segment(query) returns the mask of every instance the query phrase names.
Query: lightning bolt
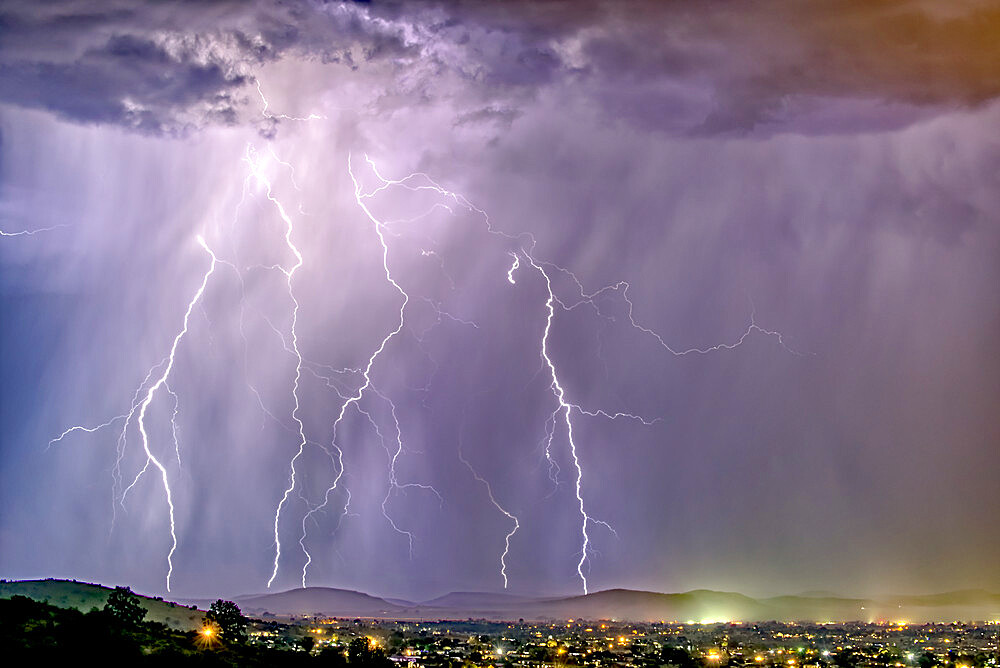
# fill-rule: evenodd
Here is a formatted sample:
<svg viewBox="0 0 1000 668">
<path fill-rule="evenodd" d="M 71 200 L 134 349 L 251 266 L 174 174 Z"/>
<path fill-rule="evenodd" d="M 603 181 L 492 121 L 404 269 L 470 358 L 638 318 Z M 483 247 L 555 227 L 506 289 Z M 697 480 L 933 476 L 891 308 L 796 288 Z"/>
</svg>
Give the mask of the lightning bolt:
<svg viewBox="0 0 1000 668">
<path fill-rule="evenodd" d="M 95 433 L 114 424 L 119 421 L 126 419 L 126 415 L 118 415 L 101 424 L 91 427 L 80 425 L 72 426 L 64 430 L 62 433 L 48 441 L 47 449 L 57 444 L 70 435 L 77 432 L 91 433 Z"/>
<path fill-rule="evenodd" d="M 255 181 L 284 224 L 284 242 L 295 261 L 261 268 L 282 274 L 291 307 L 289 336 L 261 314 L 296 363 L 291 386 L 292 424 L 286 424 L 265 407 L 262 396 L 249 380 L 247 368 L 248 342 L 244 324 L 246 288 L 237 262 L 221 261 L 199 235 L 198 241 L 212 261 L 185 312 L 182 329 L 175 335 L 168 355 L 151 368 L 135 392 L 127 412 L 93 426 L 75 425 L 49 441 L 49 448 L 73 434 L 97 432 L 121 423 L 112 497 L 122 486 L 121 465 L 131 424 L 137 425 L 145 455 L 144 465 L 120 495 L 120 505 L 148 470 L 158 470 L 167 502 L 171 541 L 167 557 L 166 588 L 170 592 L 174 557 L 178 545 L 173 494 L 166 465 L 152 451 L 146 423 L 147 411 L 161 388 L 174 399 L 171 420 L 174 453 L 178 466 L 182 465 L 177 422 L 180 400 L 169 384 L 177 349 L 188 331 L 191 313 L 202 299 L 209 280 L 219 262 L 233 268 L 239 277 L 242 293 L 239 324 L 244 347 L 244 375 L 263 413 L 297 435 L 296 451 L 289 461 L 287 483 L 273 516 L 274 560 L 267 587 L 271 587 L 278 574 L 283 551 L 279 528 L 286 508 L 295 491 L 307 508 L 302 517 L 299 545 L 305 557 L 300 579 L 304 588 L 313 559 L 307 545 L 309 521 L 328 508 L 336 492 L 342 487 L 345 499 L 336 527 L 349 515 L 351 493 L 344 483 L 345 469 L 338 433 L 352 407 L 368 421 L 387 455 L 386 493 L 381 502 L 382 514 L 391 528 L 406 539 L 411 559 L 414 551 L 414 534 L 394 519 L 389 506 L 394 497 L 412 490 L 434 494 L 443 503 L 441 495 L 432 485 L 400 481 L 397 466 L 406 449 L 397 408 L 389 394 L 376 387 L 372 374 L 388 347 L 407 327 L 407 314 L 413 304 L 426 303 L 437 316 L 435 324 L 413 335 L 435 367 L 422 390 L 428 392 L 438 365 L 422 346 L 426 334 L 445 320 L 479 329 L 478 324 L 447 312 L 440 302 L 425 296 L 411 296 L 391 271 L 389 239 L 399 237 L 393 226 L 416 224 L 435 211 L 463 209 L 482 217 L 487 233 L 503 239 L 512 262 L 506 272 L 507 283 L 517 288 L 520 272 L 536 272 L 544 286 L 541 308 L 545 322 L 538 342 L 539 374 L 545 373 L 551 398 L 541 440 L 555 492 L 559 487 L 560 469 L 552 450 L 564 440 L 573 469 L 573 488 L 579 520 L 580 546 L 574 569 L 585 594 L 589 592 L 589 559 L 593 551 L 591 531 L 596 525 L 614 533 L 614 527 L 593 515 L 584 495 L 585 470 L 577 445 L 582 432 L 574 419 L 582 416 L 612 420 L 632 420 L 649 427 L 662 419 L 572 402 L 553 355 L 552 326 L 559 314 L 589 307 L 608 323 L 616 320 L 601 309 L 605 298 L 615 298 L 624 303 L 628 326 L 650 338 L 672 356 L 701 355 L 736 349 L 754 334 L 770 337 L 789 353 L 800 354 L 787 346 L 781 333 L 758 325 L 752 301 L 749 322 L 737 339 L 705 347 L 676 348 L 637 318 L 627 282 L 623 281 L 589 292 L 572 271 L 535 257 L 536 239 L 529 233 L 512 234 L 495 228 L 486 212 L 418 171 L 399 179 L 386 179 L 366 154 L 365 163 L 380 183 L 366 192 L 349 154 L 347 164 L 356 203 L 370 223 L 380 245 L 382 270 L 387 283 L 399 296 L 397 323 L 374 345 L 364 365 L 340 369 L 306 360 L 299 348 L 299 303 L 295 290 L 295 276 L 305 261 L 294 241 L 294 223 L 288 208 L 276 195 L 261 155 L 248 143 L 243 159 L 248 169 L 237 214 L 247 194 L 248 184 Z M 341 399 L 328 447 L 307 439 L 300 398 L 304 373 L 323 381 Z M 436 202 L 425 211 L 409 219 L 381 220 L 370 210 L 370 201 L 391 188 L 435 193 L 449 203 Z M 298 467 L 307 445 L 317 445 L 330 457 L 334 474 L 321 502 L 314 505 L 301 491 Z M 459 457 L 479 484 L 484 485 L 492 505 L 513 523 L 500 556 L 500 574 L 507 589 L 511 540 L 521 527 L 519 519 L 500 504 L 492 486 L 467 460 L 460 444 Z M 386 405 L 392 429 L 383 429 L 370 411 L 375 399 Z M 424 248 L 420 256 L 435 260 L 453 291 L 456 286 L 441 254 Z M 552 281 L 557 274 L 569 277 L 578 292 L 568 298 Z M 258 81 L 264 118 L 305 121 L 323 118 L 315 115 L 301 118 L 270 114 Z M 289 170 L 292 186 L 298 191 L 293 165 L 280 159 L 269 144 L 269 157 Z M 0 232 L 0 236 L 19 236 L 55 228 L 18 232 Z"/>
<path fill-rule="evenodd" d="M 571 311 L 583 305 L 591 306 L 598 315 L 613 322 L 613 317 L 604 314 L 596 300 L 606 293 L 620 293 L 622 299 L 627 305 L 627 317 L 632 328 L 651 337 L 664 349 L 674 356 L 683 356 L 691 354 L 704 355 L 724 350 L 732 350 L 741 346 L 751 334 L 756 333 L 772 338 L 789 353 L 799 356 L 804 354 L 791 348 L 785 343 L 783 335 L 778 331 L 765 329 L 756 323 L 756 310 L 752 300 L 750 300 L 750 317 L 746 328 L 733 343 L 721 343 L 702 348 L 694 347 L 679 349 L 668 344 L 659 333 L 637 322 L 634 313 L 634 304 L 628 294 L 631 285 L 626 281 L 620 281 L 612 285 L 605 286 L 592 293 L 586 293 L 583 285 L 574 273 L 554 263 L 542 263 L 568 276 L 575 284 L 579 292 L 577 301 L 569 304 L 557 298 L 556 302 L 566 311 Z M 511 274 L 517 267 L 516 261 L 507 278 L 511 281 Z"/>
<path fill-rule="evenodd" d="M 295 258 L 295 262 L 287 269 L 279 265 L 274 267 L 285 276 L 288 295 L 293 305 L 292 309 L 290 330 L 291 334 L 291 349 L 296 359 L 295 372 L 292 387 L 293 408 L 292 418 L 296 425 L 299 439 L 296 452 L 289 464 L 289 482 L 275 511 L 273 526 L 273 532 L 275 544 L 275 554 L 272 573 L 267 583 L 269 589 L 277 575 L 281 553 L 281 545 L 279 527 L 281 513 L 297 483 L 295 464 L 303 454 L 307 441 L 305 427 L 300 415 L 300 401 L 299 392 L 303 368 L 303 359 L 298 346 L 298 320 L 300 304 L 295 296 L 293 285 L 295 273 L 304 263 L 303 256 L 293 241 L 294 224 L 281 201 L 277 199 L 273 193 L 272 183 L 262 171 L 260 161 L 252 146 L 248 145 L 243 161 L 249 166 L 250 174 L 265 191 L 265 196 L 275 207 L 285 226 L 284 240 L 288 248 Z"/>
<path fill-rule="evenodd" d="M 12 231 L 6 231 L 0 228 L 0 237 L 34 236 L 33 235 L 57 229 L 69 227 L 67 224 L 59 224 L 40 228 Z"/>
<path fill-rule="evenodd" d="M 721 343 L 709 347 L 680 349 L 670 346 L 657 332 L 639 323 L 634 315 L 634 305 L 628 294 L 629 284 L 623 281 L 589 293 L 573 272 L 552 263 L 536 259 L 533 254 L 536 244 L 534 236 L 529 233 L 511 234 L 495 228 L 486 212 L 473 204 L 464 196 L 444 188 L 423 172 L 414 172 L 397 180 L 383 177 L 374 162 L 366 154 L 365 159 L 380 184 L 366 195 L 368 199 L 395 186 L 412 192 L 427 191 L 435 192 L 458 206 L 481 216 L 489 233 L 515 243 L 518 248 L 507 251 L 512 261 L 506 275 L 507 282 L 515 286 L 522 259 L 542 277 L 545 287 L 545 323 L 539 344 L 542 368 L 548 370 L 550 390 L 556 405 L 544 424 L 544 453 L 549 465 L 549 477 L 558 488 L 559 466 L 551 453 L 558 425 L 564 433 L 574 471 L 574 493 L 580 518 L 580 548 L 575 570 L 585 594 L 590 591 L 586 572 L 592 541 L 588 528 L 599 525 L 617 536 L 612 526 L 590 514 L 583 492 L 584 469 L 578 451 L 573 414 L 614 420 L 627 418 L 648 426 L 659 422 L 660 418 L 649 419 L 634 413 L 585 408 L 570 400 L 551 354 L 551 329 L 558 310 L 570 311 L 581 306 L 592 307 L 599 316 L 611 322 L 615 319 L 602 311 L 598 299 L 607 293 L 617 293 L 627 306 L 629 325 L 634 329 L 652 338 L 671 355 L 705 354 L 738 348 L 754 333 L 774 338 L 781 347 L 795 354 L 800 354 L 787 346 L 780 332 L 763 328 L 756 323 L 752 302 L 750 320 L 742 335 L 732 343 Z M 505 548 L 501 560 L 501 574 L 507 587 L 506 561 L 510 546 L 510 538 L 520 526 L 517 519 L 497 503 L 491 487 L 469 464 L 460 450 L 460 457 L 478 481 L 485 485 L 495 507 L 515 522 L 515 529 L 505 537 Z M 553 286 L 552 276 L 548 270 L 566 274 L 580 290 L 575 302 L 558 296 Z M 436 203 L 426 212 L 406 222 L 416 222 L 439 206 L 453 213 L 452 206 Z M 359 203 L 373 221 L 377 223 L 358 196 Z M 358 194 L 357 179 L 351 172 Z"/>
<path fill-rule="evenodd" d="M 256 88 L 259 95 L 263 103 L 263 107 L 261 113 L 266 119 L 278 119 L 296 121 L 302 122 L 316 120 L 323 120 L 327 117 L 315 114 L 311 114 L 306 117 L 295 117 L 282 114 L 272 114 L 268 112 L 269 104 L 261 88 L 259 80 L 255 80 Z"/>
<path fill-rule="evenodd" d="M 182 330 L 175 336 L 169 353 L 167 365 L 161 375 L 149 388 L 139 410 L 138 425 L 141 436 L 143 448 L 147 457 L 147 464 L 152 464 L 159 470 L 165 493 L 169 512 L 170 533 L 172 544 L 167 556 L 168 571 L 166 577 L 166 588 L 169 593 L 173 567 L 173 556 L 177 547 L 177 539 L 175 523 L 173 497 L 166 468 L 149 448 L 149 437 L 146 430 L 145 416 L 157 390 L 166 384 L 174 365 L 177 348 L 188 330 L 190 316 L 195 306 L 203 295 L 210 277 L 215 270 L 218 259 L 200 235 L 197 241 L 211 257 L 210 266 L 193 298 L 189 303 L 184 317 Z"/>
<path fill-rule="evenodd" d="M 116 416 L 96 427 L 73 426 L 49 442 L 50 447 L 70 434 L 79 431 L 92 433 L 109 426 L 119 421 L 125 421 L 119 439 L 118 458 L 115 465 L 116 477 L 124 450 L 128 426 L 138 410 L 137 423 L 146 459 L 142 468 L 127 488 L 122 492 L 120 503 L 124 506 L 125 498 L 151 465 L 159 471 L 166 498 L 170 528 L 171 546 L 166 558 L 167 564 L 166 587 L 170 592 L 173 569 L 173 556 L 177 548 L 177 539 L 173 495 L 166 466 L 153 453 L 150 447 L 150 440 L 146 427 L 146 414 L 155 397 L 157 391 L 162 387 L 176 400 L 171 418 L 172 431 L 177 459 L 180 464 L 179 444 L 177 440 L 176 421 L 178 407 L 177 396 L 169 387 L 168 380 L 173 369 L 178 347 L 189 329 L 190 317 L 196 304 L 201 300 L 208 282 L 216 267 L 217 257 L 200 235 L 197 241 L 211 258 L 210 267 L 203 276 L 201 284 L 190 301 L 184 315 L 182 328 L 174 337 L 169 353 L 163 361 L 151 368 L 144 380 L 136 391 L 136 398 L 140 395 L 157 369 L 162 369 L 159 376 L 146 388 L 144 398 L 137 403 L 134 397 L 130 410 L 127 414 Z"/>
<path fill-rule="evenodd" d="M 436 251 L 423 249 L 421 251 L 421 256 L 430 258 L 433 257 L 437 262 L 442 273 L 448 281 L 451 290 L 455 290 L 456 288 L 455 282 L 451 276 L 447 271 L 445 267 L 444 261 Z"/>
<path fill-rule="evenodd" d="M 508 255 L 512 257 L 513 261 L 511 266 L 507 273 L 507 278 L 508 282 L 512 285 L 516 285 L 516 281 L 514 277 L 515 272 L 519 269 L 520 265 L 520 260 L 517 254 L 513 252 L 508 252 Z"/>
<path fill-rule="evenodd" d="M 163 386 L 167 393 L 173 398 L 174 406 L 170 419 L 172 436 L 178 469 L 182 468 L 182 466 L 178 433 L 177 419 L 179 411 L 179 396 L 170 388 L 169 384 L 165 382 Z"/>
<path fill-rule="evenodd" d="M 458 454 L 460 460 L 469 469 L 476 481 L 482 484 L 486 489 L 489 500 L 497 510 L 513 522 L 515 526 L 505 535 L 504 544 L 504 549 L 500 557 L 500 574 L 503 580 L 504 585 L 504 589 L 508 589 L 507 560 L 510 550 L 510 541 L 520 528 L 520 523 L 517 517 L 504 508 L 495 498 L 491 484 L 479 474 L 469 461 L 465 458 L 463 450 L 460 442 Z"/>
<path fill-rule="evenodd" d="M 165 356 L 161 361 L 151 367 L 147 372 L 143 380 L 136 389 L 131 400 L 129 412 L 119 417 L 124 420 L 117 439 L 116 450 L 116 460 L 112 470 L 113 483 L 112 488 L 112 514 L 111 531 L 113 532 L 117 517 L 117 512 L 119 505 L 124 511 L 126 494 L 137 481 L 139 476 L 127 489 L 122 489 L 121 465 L 127 448 L 129 427 L 142 402 L 141 398 L 156 371 L 164 366 L 169 359 Z M 140 474 L 145 472 L 148 467 L 148 459 Z"/>
<path fill-rule="evenodd" d="M 387 452 L 391 457 L 389 465 L 389 487 L 381 505 L 383 515 L 395 531 L 407 536 L 411 560 L 413 555 L 413 536 L 412 532 L 400 529 L 388 513 L 386 506 L 391 496 L 395 493 L 404 492 L 408 489 L 418 489 L 430 492 L 438 498 L 439 503 L 443 503 L 443 499 L 438 491 L 433 486 L 414 482 L 404 483 L 399 483 L 396 474 L 396 463 L 403 450 L 402 435 L 395 404 L 386 396 L 373 387 L 373 392 L 384 400 L 389 406 L 394 428 L 396 448 L 394 452 Z"/>
<path fill-rule="evenodd" d="M 393 530 L 407 537 L 409 553 L 412 558 L 413 544 L 413 534 L 400 528 L 388 513 L 386 506 L 393 491 L 402 491 L 409 488 L 418 488 L 432 492 L 440 501 L 442 497 L 432 486 L 413 483 L 399 484 L 396 477 L 395 466 L 402 449 L 402 440 L 395 405 L 388 397 L 372 388 L 372 369 L 390 342 L 404 330 L 406 309 L 410 301 L 410 296 L 394 278 L 389 265 L 389 247 L 386 237 L 386 223 L 378 219 L 365 203 L 379 191 L 365 193 L 353 170 L 352 157 L 348 155 L 348 171 L 354 187 L 355 201 L 371 223 L 381 246 L 381 256 L 383 272 L 386 280 L 401 297 L 397 325 L 385 335 L 369 357 L 361 373 L 362 385 L 342 403 L 337 417 L 333 424 L 332 444 L 339 454 L 342 450 L 336 445 L 338 429 L 341 425 L 349 408 L 354 406 L 361 410 L 359 405 L 369 387 L 389 404 L 396 431 L 398 448 L 390 459 L 389 474 L 389 490 L 381 505 L 383 514 Z M 332 484 L 325 492 L 323 502 L 303 517 L 303 537 L 300 543 L 305 542 L 306 521 L 314 514 L 323 510 L 328 505 L 331 494 L 336 490 L 343 473 L 342 465 Z M 307 552 L 307 562 L 302 573 L 302 582 L 305 587 L 308 567 L 312 560 Z M 376 432 L 384 445 L 384 440 L 376 425 Z M 374 425 L 370 414 L 365 413 Z M 346 504 L 343 513 L 347 512 Z"/>
<path fill-rule="evenodd" d="M 281 552 L 279 529 L 281 513 L 290 495 L 297 485 L 295 465 L 309 442 L 305 436 L 304 425 L 299 415 L 300 408 L 299 389 L 305 362 L 298 347 L 297 324 L 299 305 L 292 288 L 293 275 L 303 262 L 302 256 L 291 240 L 293 224 L 284 207 L 273 195 L 271 183 L 261 173 L 258 165 L 249 148 L 245 161 L 250 165 L 252 175 L 265 185 L 267 198 L 278 208 L 279 214 L 286 225 L 285 242 L 298 260 L 290 269 L 277 268 L 286 275 L 289 296 L 294 304 L 291 331 L 291 347 L 288 346 L 280 332 L 271 325 L 281 337 L 286 350 L 290 350 L 296 359 L 296 369 L 292 393 L 294 405 L 292 416 L 298 427 L 299 441 L 297 452 L 291 460 L 289 482 L 275 511 L 273 526 L 275 549 L 272 573 L 266 584 L 269 589 L 278 575 Z M 299 542 L 306 559 L 302 574 L 302 586 L 305 587 L 306 577 L 312 557 L 305 544 L 308 519 L 326 507 L 332 489 L 336 487 L 344 473 L 342 452 L 333 438 L 331 445 L 336 454 L 322 448 L 333 461 L 336 472 L 333 488 L 328 489 L 322 504 L 310 508 L 302 519 L 302 532 Z M 285 120 L 304 122 L 327 118 L 313 113 L 306 117 L 295 117 L 282 114 L 270 114 L 269 102 L 263 92 L 259 80 L 255 80 L 256 89 L 263 104 L 260 115 L 272 121 Z M 274 159 L 290 171 L 290 179 L 294 188 L 300 190 L 295 180 L 294 167 L 290 164 L 280 159 L 269 144 L 269 151 Z M 371 370 L 369 364 L 365 376 L 365 382 L 358 394 L 357 401 L 368 383 L 367 371 Z M 262 409 L 268 414 L 256 389 L 251 387 Z M 343 418 L 345 407 L 352 402 L 349 397 L 343 405 L 338 421 Z M 344 507 L 344 515 L 350 502 L 350 493 L 347 489 L 347 501 Z M 327 377 L 327 386 L 332 387 Z M 318 375 L 311 368 L 312 375 Z M 343 396 L 337 389 L 338 395 Z"/>
<path fill-rule="evenodd" d="M 573 433 L 572 410 L 576 409 L 589 415 L 598 415 L 611 418 L 626 417 L 637 419 L 648 425 L 652 422 L 627 413 L 609 413 L 605 411 L 585 411 L 575 404 L 569 403 L 554 363 L 549 355 L 549 337 L 557 300 L 553 291 L 550 277 L 541 264 L 535 261 L 528 251 L 522 247 L 521 251 L 526 259 L 543 277 L 548 290 L 548 298 L 545 304 L 548 314 L 541 342 L 541 355 L 551 374 L 551 389 L 559 407 L 553 413 L 553 418 L 562 413 L 571 454 L 577 474 L 575 484 L 577 502 L 582 520 L 581 526 L 582 546 L 577 571 L 583 585 L 584 593 L 588 593 L 588 581 L 583 571 L 590 545 L 590 537 L 587 529 L 590 524 L 595 523 L 611 528 L 608 524 L 592 517 L 588 514 L 582 492 L 583 470 L 579 458 Z M 492 233 L 501 235 L 509 239 L 517 239 L 518 237 L 494 230 L 485 212 L 470 203 L 466 198 L 446 190 L 421 173 L 413 174 L 398 180 L 389 180 L 382 176 L 372 160 L 365 156 L 375 175 L 381 180 L 381 184 L 370 193 L 369 197 L 383 191 L 392 186 L 399 186 L 412 191 L 431 190 L 451 198 L 457 203 L 482 214 L 487 222 L 487 229 Z M 515 252 L 508 252 L 513 261 L 507 273 L 508 282 L 516 286 L 515 274 L 520 266 L 520 256 Z M 501 563 L 506 588 L 506 557 L 509 550 L 509 534 Z M 427 183 L 412 186 L 411 181 L 421 177 Z M 495 505 L 506 514 L 505 510 L 497 504 L 490 488 L 490 495 Z M 554 464 L 547 447 L 546 452 L 550 462 Z M 488 485 L 474 470 L 477 479 Z M 359 200 L 369 217 L 374 218 Z M 555 426 L 548 439 L 550 445 Z M 534 247 L 534 238 L 527 234 L 531 242 Z M 352 178 L 357 185 L 357 180 L 352 171 Z"/>
<path fill-rule="evenodd" d="M 577 572 L 581 580 L 584 594 L 588 594 L 588 580 L 582 569 L 586 562 L 590 539 L 587 529 L 592 520 L 586 510 L 582 489 L 583 470 L 581 466 L 573 433 L 573 423 L 571 419 L 572 408 L 580 408 L 566 400 L 566 393 L 559 379 L 555 365 L 549 355 L 549 337 L 555 313 L 554 303 L 556 299 L 552 289 L 551 279 L 542 267 L 530 255 L 526 255 L 527 260 L 544 278 L 548 295 L 545 306 L 548 313 L 541 343 L 541 355 L 551 373 L 551 388 L 560 406 L 556 413 L 562 413 L 566 431 L 566 436 L 576 473 L 575 484 L 575 493 L 582 521 L 581 529 L 582 541 L 580 558 L 577 564 Z"/>
<path fill-rule="evenodd" d="M 215 270 L 218 259 L 202 237 L 198 235 L 197 242 L 210 256 L 211 262 L 197 290 L 189 302 L 183 318 L 183 325 L 174 337 L 168 355 L 150 369 L 135 393 L 128 413 L 116 416 L 98 425 L 91 427 L 76 425 L 65 430 L 58 436 L 49 441 L 48 448 L 58 443 L 71 434 L 78 432 L 94 433 L 119 422 L 124 422 L 118 440 L 118 454 L 113 472 L 116 481 L 120 481 L 120 467 L 127 441 L 127 433 L 130 424 L 135 417 L 146 459 L 143 466 L 131 483 L 122 493 L 120 499 L 113 507 L 120 503 L 123 508 L 126 497 L 152 465 L 159 471 L 166 499 L 170 529 L 171 545 L 166 557 L 167 566 L 166 587 L 170 592 L 173 572 L 173 557 L 178 545 L 175 517 L 175 508 L 167 468 L 153 452 L 150 446 L 150 438 L 146 428 L 146 414 L 161 386 L 174 400 L 174 407 L 171 416 L 171 426 L 176 458 L 180 465 L 180 453 L 177 431 L 178 398 L 169 385 L 168 380 L 173 370 L 178 347 L 189 330 L 190 318 L 195 307 L 201 300 L 211 276 Z M 153 380 L 153 375 L 158 369 L 160 374 Z"/>
<path fill-rule="evenodd" d="M 397 326 L 386 334 L 370 356 L 362 369 L 352 369 L 360 374 L 361 383 L 353 393 L 347 396 L 336 390 L 342 401 L 338 415 L 334 423 L 331 444 L 336 474 L 332 484 L 326 490 L 322 503 L 309 509 L 302 518 L 299 544 L 306 557 L 301 581 L 305 585 L 313 558 L 306 545 L 309 520 L 317 513 L 325 510 L 344 473 L 343 453 L 337 442 L 337 433 L 350 407 L 354 406 L 377 427 L 369 414 L 360 407 L 360 403 L 369 390 L 389 405 L 396 433 L 396 451 L 391 453 L 388 470 L 389 488 L 381 505 L 384 516 L 394 530 L 407 538 L 410 555 L 413 548 L 413 534 L 399 527 L 389 513 L 388 504 L 393 494 L 415 488 L 431 492 L 441 500 L 440 494 L 432 486 L 415 483 L 399 483 L 395 466 L 404 449 L 395 405 L 388 397 L 373 387 L 371 374 L 376 362 L 389 344 L 404 328 L 406 310 L 411 298 L 394 278 L 390 269 L 385 224 L 374 216 L 364 201 L 368 196 L 363 191 L 358 181 L 354 179 L 356 201 L 372 223 L 382 248 L 382 266 L 387 281 L 401 296 Z M 274 525 L 275 555 L 271 576 L 267 584 L 269 588 L 273 583 L 280 567 L 281 549 L 279 527 L 282 510 L 296 486 L 296 463 L 302 455 L 307 441 L 301 420 L 298 416 L 299 405 L 298 390 L 305 362 L 297 346 L 293 316 L 293 333 L 290 347 L 297 361 L 293 394 L 295 406 L 293 415 L 299 427 L 299 447 L 290 464 L 289 483 L 275 512 Z M 278 206 L 280 215 L 286 223 L 286 241 L 300 262 L 289 270 L 284 270 L 289 281 L 289 291 L 297 314 L 298 304 L 292 292 L 291 276 L 301 263 L 301 256 L 294 247 L 290 238 L 292 224 L 284 206 L 272 195 L 270 183 L 264 180 L 268 198 Z M 247 160 L 259 180 L 263 179 L 256 167 L 253 160 Z M 439 317 L 453 317 L 438 308 Z M 349 173 L 354 177 L 349 158 Z M 313 367 L 307 371 L 318 376 Z M 384 444 L 381 432 L 376 433 Z M 343 511 L 347 512 L 349 497 Z M 327 376 L 327 386 L 332 387 Z"/>
</svg>

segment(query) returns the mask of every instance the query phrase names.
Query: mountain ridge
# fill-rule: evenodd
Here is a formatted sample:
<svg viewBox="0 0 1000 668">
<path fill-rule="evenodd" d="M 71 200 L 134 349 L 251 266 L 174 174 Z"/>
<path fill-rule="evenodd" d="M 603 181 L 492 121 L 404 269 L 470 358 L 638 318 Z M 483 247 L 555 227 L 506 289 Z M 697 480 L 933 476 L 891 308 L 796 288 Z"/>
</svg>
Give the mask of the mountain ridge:
<svg viewBox="0 0 1000 668">
<path fill-rule="evenodd" d="M 500 592 L 450 592 L 419 603 L 379 597 L 358 591 L 328 587 L 310 587 L 237 596 L 233 599 L 247 615 L 352 617 L 425 620 L 474 618 L 503 620 L 612 619 L 623 621 L 676 621 L 702 623 L 773 621 L 800 622 L 901 621 L 916 623 L 938 621 L 980 621 L 1000 619 L 1000 595 L 978 588 L 924 595 L 888 596 L 873 598 L 789 595 L 755 598 L 738 593 L 701 589 L 672 593 L 615 588 L 579 595 L 538 597 Z M 103 605 L 111 589 L 95 584 L 56 579 L 0 582 L 0 598 L 19 594 L 65 606 L 83 609 Z M 188 629 L 199 621 L 202 611 L 185 607 L 184 603 L 206 607 L 213 599 L 188 599 L 173 603 L 154 597 L 141 597 L 151 616 Z"/>
</svg>

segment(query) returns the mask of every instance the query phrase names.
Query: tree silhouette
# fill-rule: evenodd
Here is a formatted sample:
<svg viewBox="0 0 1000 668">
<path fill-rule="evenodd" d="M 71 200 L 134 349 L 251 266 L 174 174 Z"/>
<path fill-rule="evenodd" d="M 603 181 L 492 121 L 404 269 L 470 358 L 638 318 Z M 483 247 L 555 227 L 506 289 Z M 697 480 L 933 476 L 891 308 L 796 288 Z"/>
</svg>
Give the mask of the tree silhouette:
<svg viewBox="0 0 1000 668">
<path fill-rule="evenodd" d="M 858 663 L 858 658 L 855 652 L 845 649 L 837 652 L 833 657 L 835 666 L 839 668 L 855 668 Z"/>
<path fill-rule="evenodd" d="M 347 652 L 349 664 L 354 668 L 387 668 L 393 664 L 390 661 L 383 650 L 373 643 L 366 637 L 354 638 L 349 644 Z"/>
<path fill-rule="evenodd" d="M 219 599 L 211 605 L 204 617 L 205 624 L 214 624 L 218 626 L 221 638 L 228 642 L 241 642 L 245 640 L 248 621 L 242 614 L 238 606 L 231 601 L 226 601 Z"/>
<path fill-rule="evenodd" d="M 318 656 L 320 665 L 327 666 L 330 668 L 346 668 L 347 664 L 346 657 L 342 648 L 337 646 L 327 645 L 320 652 Z"/>
<path fill-rule="evenodd" d="M 124 624 L 134 626 L 142 622 L 147 613 L 146 609 L 141 605 L 139 597 L 132 592 L 130 588 L 126 587 L 116 587 L 109 596 L 104 608 L 105 612 Z"/>
<path fill-rule="evenodd" d="M 924 652 L 918 659 L 918 666 L 921 668 L 932 668 L 940 663 L 936 657 L 930 652 Z"/>
<path fill-rule="evenodd" d="M 696 663 L 689 653 L 684 648 L 668 646 L 661 649 L 660 656 L 660 663 L 675 666 L 679 668 L 694 668 Z"/>
</svg>

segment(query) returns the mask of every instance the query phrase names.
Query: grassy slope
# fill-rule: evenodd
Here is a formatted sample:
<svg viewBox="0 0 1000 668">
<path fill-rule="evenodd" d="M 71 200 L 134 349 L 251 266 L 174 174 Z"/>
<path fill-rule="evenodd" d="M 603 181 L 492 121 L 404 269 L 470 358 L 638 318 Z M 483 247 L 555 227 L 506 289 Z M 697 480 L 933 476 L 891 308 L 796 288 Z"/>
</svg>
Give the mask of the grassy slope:
<svg viewBox="0 0 1000 668">
<path fill-rule="evenodd" d="M 103 608 L 112 589 L 99 585 L 81 582 L 51 579 L 45 580 L 17 581 L 0 583 L 0 598 L 10 598 L 15 595 L 21 595 L 59 607 L 73 608 L 86 612 L 95 607 Z M 190 630 L 200 628 L 204 611 L 191 609 L 181 605 L 139 595 L 142 604 L 147 610 L 146 621 L 157 621 L 179 630 Z"/>
</svg>

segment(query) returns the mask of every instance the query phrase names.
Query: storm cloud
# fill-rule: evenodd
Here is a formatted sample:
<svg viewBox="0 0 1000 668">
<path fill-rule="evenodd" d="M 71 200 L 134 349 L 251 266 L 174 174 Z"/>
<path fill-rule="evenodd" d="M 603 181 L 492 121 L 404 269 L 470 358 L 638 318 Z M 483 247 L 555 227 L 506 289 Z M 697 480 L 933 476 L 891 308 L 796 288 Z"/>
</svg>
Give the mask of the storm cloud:
<svg viewBox="0 0 1000 668">
<path fill-rule="evenodd" d="M 11 3 L 0 16 L 5 35 L 0 54 L 3 75 L 0 99 L 19 106 L 48 109 L 71 121 L 120 124 L 144 132 L 178 132 L 213 124 L 235 124 L 255 101 L 250 83 L 258 66 L 288 57 L 339 64 L 353 70 L 375 63 L 391 63 L 399 78 L 387 84 L 383 99 L 405 84 L 405 107 L 418 91 L 431 104 L 453 95 L 441 78 L 457 77 L 469 102 L 512 108 L 551 88 L 574 104 L 599 107 L 607 118 L 672 132 L 709 133 L 791 130 L 818 132 L 899 126 L 950 109 L 983 105 L 1000 93 L 1000 76 L 993 65 L 1000 56 L 994 35 L 1000 23 L 1000 10 L 986 2 L 939 3 L 898 0 L 874 5 L 860 0 L 834 3 L 674 3 L 547 0 L 496 4 L 478 2 L 336 3 L 104 3 L 100 12 L 81 2 Z M 476 112 L 467 108 L 457 113 L 464 119 Z"/>
</svg>

